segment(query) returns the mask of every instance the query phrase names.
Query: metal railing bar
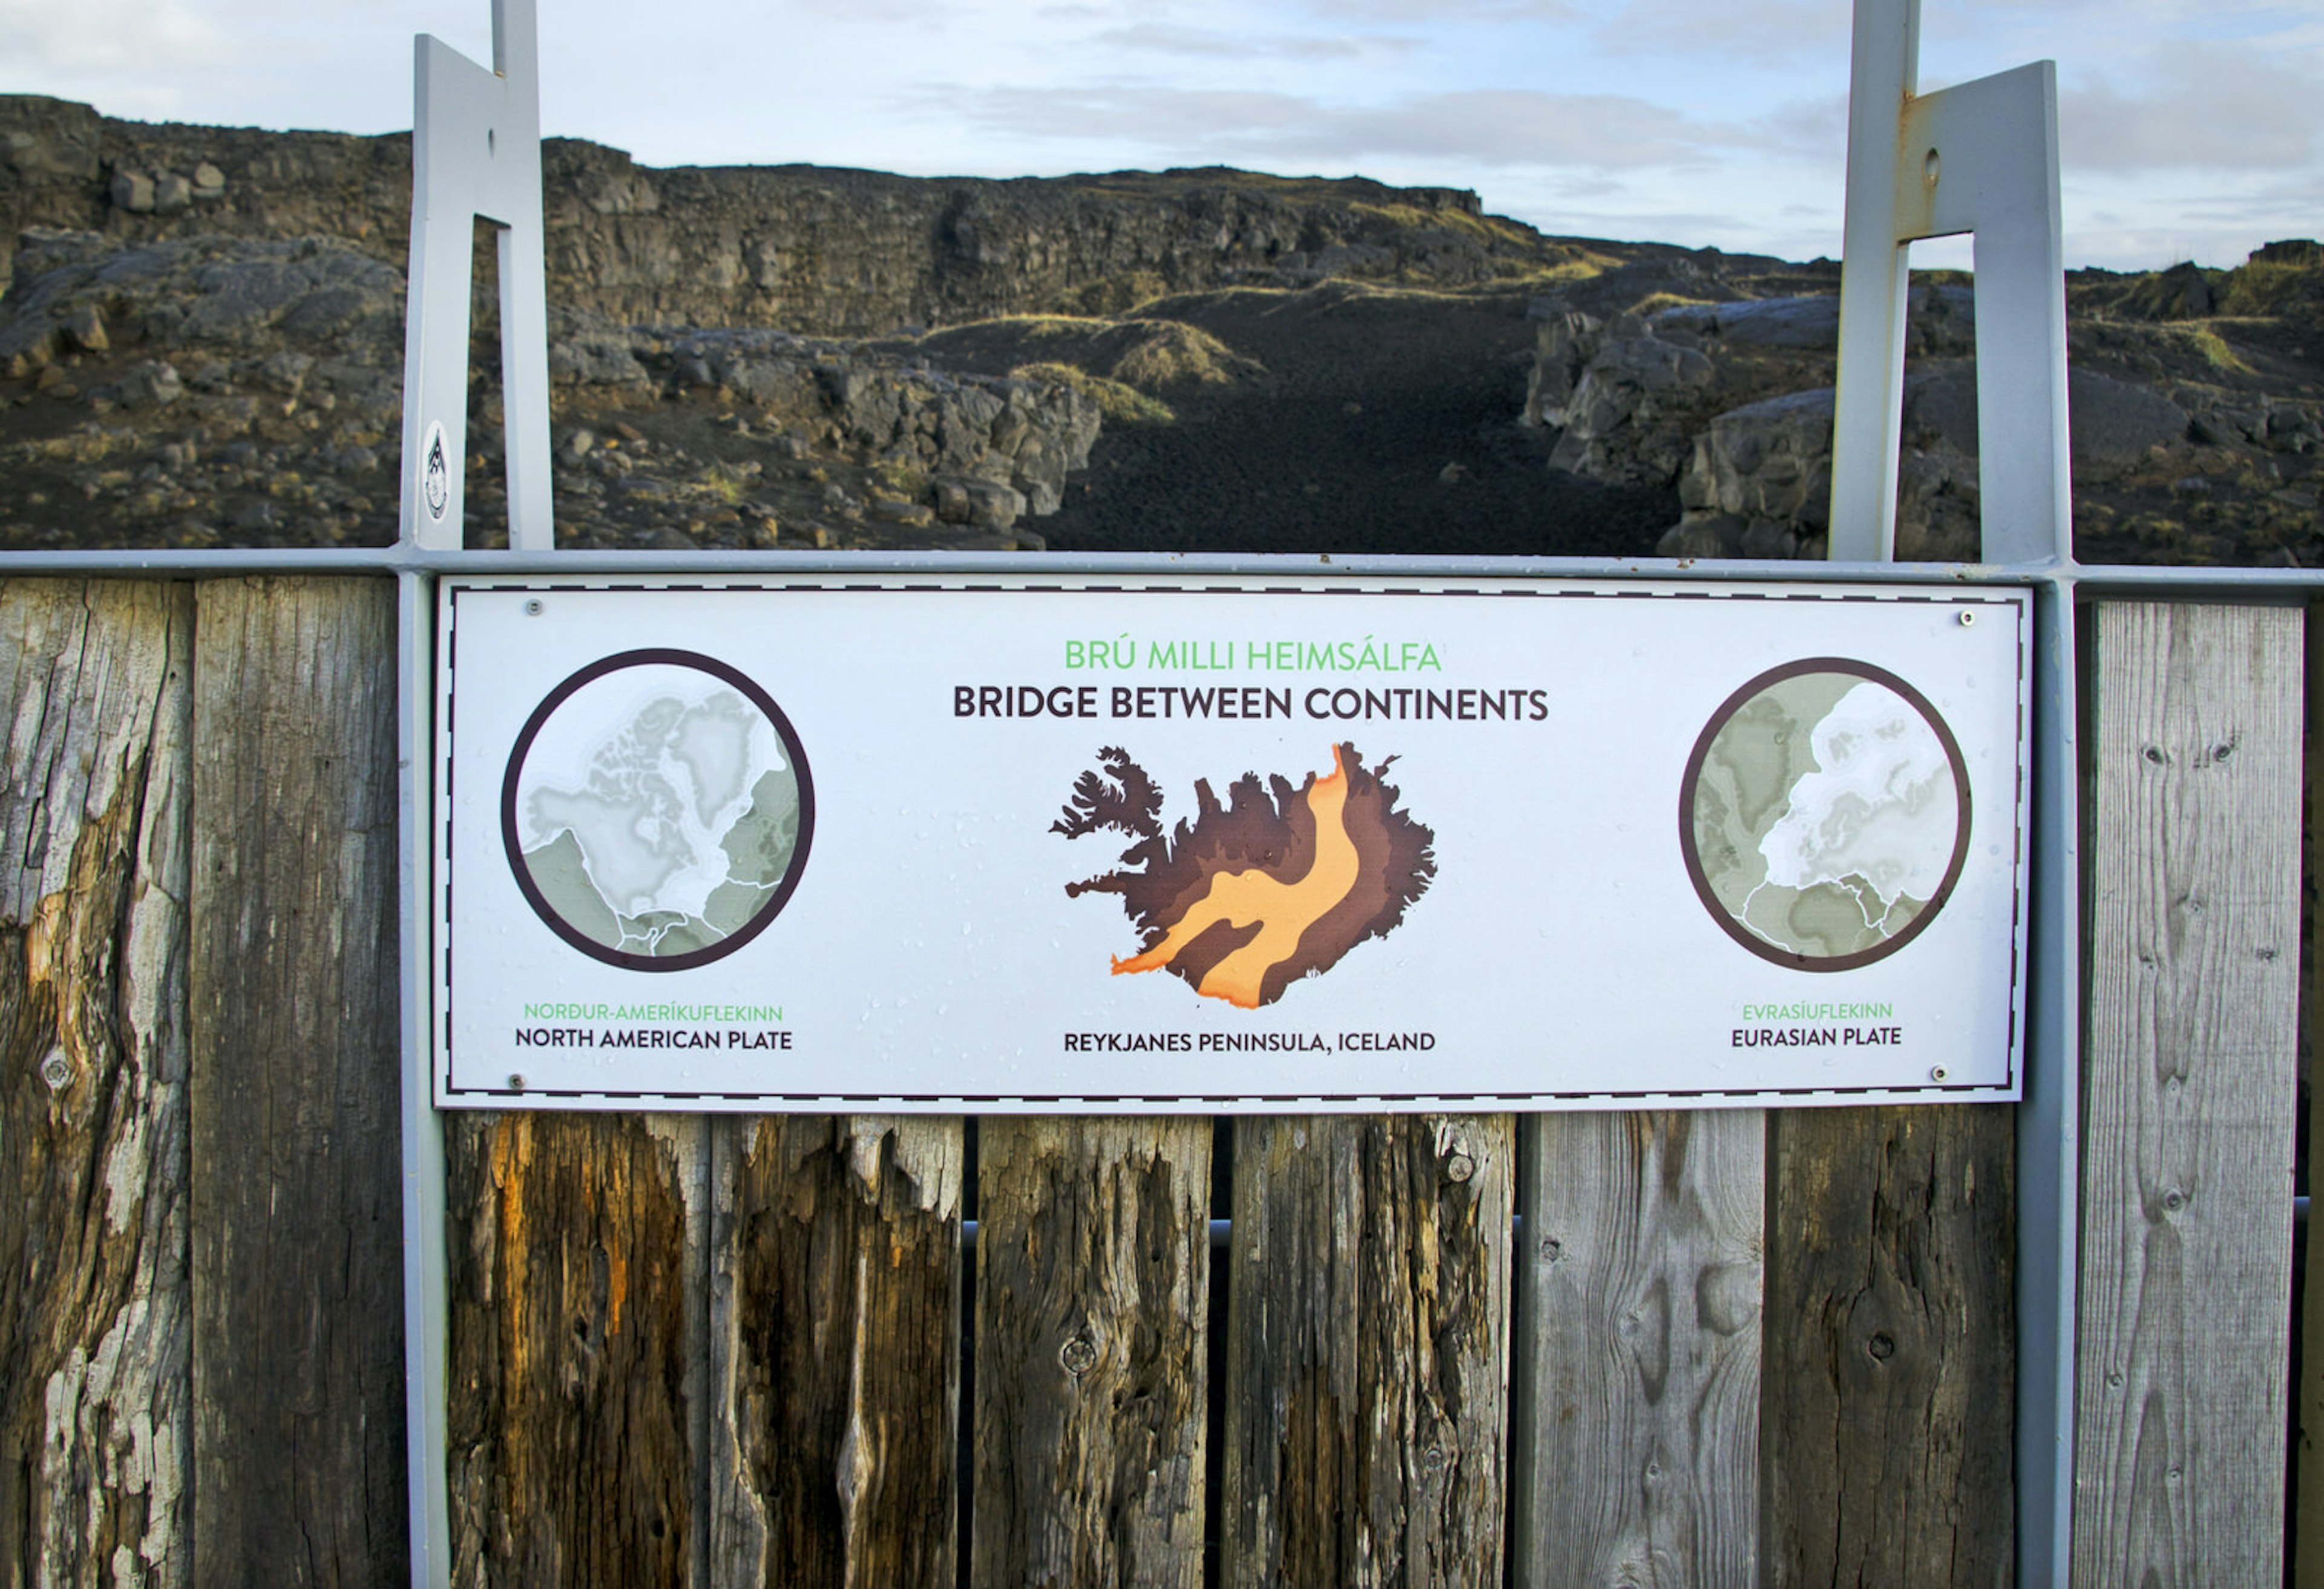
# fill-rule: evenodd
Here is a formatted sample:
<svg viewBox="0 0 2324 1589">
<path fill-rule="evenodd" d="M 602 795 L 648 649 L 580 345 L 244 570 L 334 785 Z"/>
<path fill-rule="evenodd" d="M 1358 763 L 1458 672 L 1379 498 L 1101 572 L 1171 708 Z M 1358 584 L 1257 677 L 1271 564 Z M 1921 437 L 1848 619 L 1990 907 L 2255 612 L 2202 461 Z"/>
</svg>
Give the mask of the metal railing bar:
<svg viewBox="0 0 2324 1589">
<path fill-rule="evenodd" d="M 380 573 L 597 578 L 625 574 L 678 578 L 706 575 L 845 574 L 862 576 L 984 574 L 1019 576 L 1289 576 L 1591 579 L 1771 583 L 2023 584 L 2057 577 L 2062 570 L 2052 559 L 2019 565 L 1838 563 L 1586 557 L 1314 554 L 709 550 L 693 551 L 434 549 L 394 547 L 70 549 L 0 552 L 0 574 L 68 574 L 117 575 Z M 2245 571 L 2296 576 L 2305 570 Z"/>
<path fill-rule="evenodd" d="M 2079 594 L 2091 599 L 2116 595 L 2147 600 L 2175 595 L 2215 601 L 2224 594 L 2270 594 L 2289 602 L 2301 601 L 2324 590 L 2324 568 L 2262 568 L 2244 566 L 2157 565 L 2075 565 L 2070 576 Z"/>
<path fill-rule="evenodd" d="M 885 577 L 920 574 L 1100 577 L 1301 576 L 1615 580 L 1705 583 L 1987 584 L 2070 583 L 2083 595 L 2273 594 L 2293 601 L 2324 590 L 2324 568 L 2064 564 L 2050 559 L 2021 564 L 1887 564 L 1536 556 L 1438 556 L 1406 555 L 740 550 L 646 551 L 429 549 L 397 546 L 371 547 L 58 549 L 0 552 L 0 578 L 42 574 L 179 576 L 403 573 L 501 576 L 555 575 L 567 578 L 825 575 Z"/>
</svg>

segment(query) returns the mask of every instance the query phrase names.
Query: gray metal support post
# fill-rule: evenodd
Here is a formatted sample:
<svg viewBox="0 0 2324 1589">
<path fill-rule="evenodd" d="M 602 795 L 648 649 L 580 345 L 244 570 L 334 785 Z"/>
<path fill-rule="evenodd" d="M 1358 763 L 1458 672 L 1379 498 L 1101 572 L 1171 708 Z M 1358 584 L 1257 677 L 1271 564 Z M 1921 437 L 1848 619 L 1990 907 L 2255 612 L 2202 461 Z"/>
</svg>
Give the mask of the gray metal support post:
<svg viewBox="0 0 2324 1589">
<path fill-rule="evenodd" d="M 439 1589 L 449 1583 L 448 1498 L 446 1477 L 447 1268 L 442 1126 L 432 1098 L 429 914 L 433 899 L 434 577 L 410 570 L 400 573 L 398 638 L 401 949 L 402 1205 L 407 1382 L 407 1473 L 411 1580 L 417 1589 Z"/>
<path fill-rule="evenodd" d="M 414 186 L 408 295 L 401 550 L 459 553 L 463 546 L 474 225 L 480 217 L 496 225 L 510 548 L 519 554 L 553 551 L 542 196 L 535 0 L 493 0 L 492 73 L 425 34 L 415 40 Z M 401 822 L 403 1209 L 407 1377 L 407 1465 L 412 1582 L 423 1589 L 449 1584 L 451 1565 L 446 1471 L 447 1282 L 443 1132 L 432 1096 L 432 1001 L 434 575 L 410 565 L 399 570 L 399 730 L 402 749 Z"/>
<path fill-rule="evenodd" d="M 545 261 L 534 0 L 493 0 L 494 72 L 487 72 L 430 35 L 415 43 L 414 191 L 408 290 L 401 537 L 407 545 L 452 549 L 462 545 L 474 225 L 481 217 L 497 225 L 510 545 L 521 549 L 548 550 L 554 543 L 546 354 Z"/>
<path fill-rule="evenodd" d="M 1902 115 L 1916 87 L 1920 0 L 1854 0 L 1851 63 L 1829 550 L 1832 561 L 1869 562 L 1893 558 L 1908 284 L 1908 250 L 1898 243 L 1895 223 Z"/>
<path fill-rule="evenodd" d="M 1987 562 L 2067 561 L 2071 554 L 2065 311 L 2054 64 L 2043 60 L 1912 100 L 1903 121 L 1897 215 L 1899 239 L 1973 232 L 1982 556 Z M 1919 180 L 1903 187 L 1903 175 L 1915 172 Z"/>
<path fill-rule="evenodd" d="M 2033 1586 L 2067 1583 L 2070 1560 L 2078 1271 L 2080 896 L 2075 593 L 2071 537 L 2065 315 L 2054 65 L 2043 61 L 1932 94 L 1917 95 L 1919 0 L 1856 0 L 1830 543 L 1834 561 L 1872 564 L 1894 559 L 1911 241 L 1966 232 L 1974 235 L 1982 557 L 1989 563 L 2049 566 L 2057 573 L 2037 591 L 2029 989 L 2024 1098 L 2017 1119 L 2017 1581 Z"/>
<path fill-rule="evenodd" d="M 2023 1585 L 2066 1585 L 2070 1574 L 2077 1322 L 2081 976 L 2077 610 L 2074 583 L 2070 574 L 2036 586 L 2031 886 L 2025 1088 L 2016 1121 L 2017 1228 L 2016 1581 Z"/>
<path fill-rule="evenodd" d="M 2054 64 L 2042 61 L 1935 93 L 1916 95 L 1918 0 L 1857 0 L 1832 478 L 1831 556 L 1837 561 L 1877 561 L 1894 557 L 1910 242 L 1970 232 L 1975 239 L 1980 498 L 1985 561 L 2017 563 L 2070 559 L 2065 323 Z"/>
</svg>

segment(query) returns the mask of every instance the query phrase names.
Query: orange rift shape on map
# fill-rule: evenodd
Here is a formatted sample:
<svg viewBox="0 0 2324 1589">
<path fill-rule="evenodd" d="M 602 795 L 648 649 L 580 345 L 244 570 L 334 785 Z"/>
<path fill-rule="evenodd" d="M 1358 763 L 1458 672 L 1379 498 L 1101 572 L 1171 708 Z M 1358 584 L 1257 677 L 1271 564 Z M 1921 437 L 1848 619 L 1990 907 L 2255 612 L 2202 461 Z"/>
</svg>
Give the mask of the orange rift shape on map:
<svg viewBox="0 0 2324 1589">
<path fill-rule="evenodd" d="M 1397 790 L 1379 781 L 1388 763 L 1367 770 L 1351 743 L 1333 747 L 1333 770 L 1295 789 L 1285 777 L 1246 775 L 1233 785 L 1222 807 L 1204 780 L 1195 784 L 1197 815 L 1169 835 L 1158 818 L 1163 797 L 1142 769 L 1118 749 L 1102 751 L 1102 773 L 1085 773 L 1056 830 L 1072 839 L 1107 826 L 1137 837 L 1120 870 L 1066 887 L 1070 896 L 1091 891 L 1118 893 L 1145 941 L 1140 953 L 1111 959 L 1114 975 L 1168 969 L 1203 994 L 1250 1010 L 1274 1002 L 1296 978 L 1324 973 L 1360 941 L 1392 932 L 1434 874 L 1432 831 L 1397 808 Z"/>
</svg>

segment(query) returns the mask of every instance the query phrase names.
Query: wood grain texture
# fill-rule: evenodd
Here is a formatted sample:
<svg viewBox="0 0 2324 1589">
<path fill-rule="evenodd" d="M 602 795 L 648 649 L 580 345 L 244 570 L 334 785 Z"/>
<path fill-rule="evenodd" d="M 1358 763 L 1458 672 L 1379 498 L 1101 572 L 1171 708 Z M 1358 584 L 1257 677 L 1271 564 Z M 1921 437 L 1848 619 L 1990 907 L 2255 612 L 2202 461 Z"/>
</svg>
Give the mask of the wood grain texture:
<svg viewBox="0 0 2324 1589">
<path fill-rule="evenodd" d="M 2293 1427 L 2293 1456 L 2296 1485 L 2292 1535 L 2296 1553 L 2292 1580 L 2295 1589 L 2324 1589 L 2324 1219 L 2311 1214 L 2304 1227 L 2305 1282 L 2301 1301 L 2301 1368 Z M 2308 737 L 2303 941 L 2307 950 L 2306 1053 L 2302 1056 L 2310 1144 L 2324 1144 L 2324 1085 L 2314 1058 L 2324 1037 L 2324 954 L 2317 951 L 2315 920 L 2319 879 L 2324 875 L 2324 606 L 2310 604 L 2305 627 L 2305 712 Z M 2317 1183 L 2315 1146 L 2309 1150 L 2309 1189 L 2311 1198 Z"/>
<path fill-rule="evenodd" d="M 791 1116 L 717 1121 L 710 1300 L 711 1409 L 706 1480 L 712 1583 L 841 1589 L 950 1589 L 956 1578 L 963 1127 L 959 1118 Z"/>
<path fill-rule="evenodd" d="M 1203 1580 L 1211 1123 L 1202 1118 L 1087 1119 L 994 1117 L 981 1122 L 972 1583 L 1038 1589 L 1199 1589 Z"/>
<path fill-rule="evenodd" d="M 2085 1087 L 2073 1581 L 2077 1585 L 2273 1585 L 2281 1581 L 2297 970 L 2302 631 L 2298 610 L 2119 603 L 2097 609 L 2091 697 L 2095 732 Z"/>
<path fill-rule="evenodd" d="M 401 1231 L 396 703 L 393 684 L 394 589 L 384 580 L 220 580 L 198 586 L 195 641 L 190 1014 L 197 1582 L 219 1584 L 387 1582 L 407 1574 Z"/>
<path fill-rule="evenodd" d="M 1757 1589 L 1759 1413 L 1765 1122 L 1759 1111 L 1549 1114 L 1521 1122 L 1523 1248 L 1517 1260 L 1519 1323 L 1511 1415 L 1516 1581 L 1533 1589 L 1660 1585 Z"/>
<path fill-rule="evenodd" d="M 1248 1117 L 1236 1122 L 1221 1578 L 1227 1585 L 1354 1586 L 1497 1584 L 1500 1579 L 1506 1495 L 1504 1443 L 1515 1130 L 1510 1116 Z"/>
<path fill-rule="evenodd" d="M 1762 1550 L 1766 1580 L 1776 1589 L 1958 1589 L 2010 1584 L 2014 1574 L 2015 1235 L 2015 1111 L 2005 1106 L 1920 1105 L 1890 1107 L 1799 1109 L 1771 1113 L 1766 1306 L 1763 1327 Z"/>
<path fill-rule="evenodd" d="M 0 796 L 0 1584 L 184 1584 L 190 1572 L 190 1300 L 188 1277 L 187 921 L 192 609 L 190 588 L 152 583 L 23 581 L 0 586 L 0 717 L 7 731 L 6 787 Z"/>
<path fill-rule="evenodd" d="M 447 1461 L 454 1584 L 672 1585 L 702 1581 L 697 1415 L 704 1410 L 706 1127 L 700 1116 L 545 1113 L 452 1114 L 446 1133 L 449 1278 Z"/>
</svg>

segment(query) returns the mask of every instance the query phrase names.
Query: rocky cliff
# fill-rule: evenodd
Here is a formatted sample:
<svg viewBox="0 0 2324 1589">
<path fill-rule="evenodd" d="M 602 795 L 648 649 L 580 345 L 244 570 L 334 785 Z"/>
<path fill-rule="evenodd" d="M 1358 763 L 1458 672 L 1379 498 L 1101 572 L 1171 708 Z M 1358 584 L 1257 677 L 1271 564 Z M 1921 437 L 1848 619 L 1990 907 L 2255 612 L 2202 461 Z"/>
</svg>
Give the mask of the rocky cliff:
<svg viewBox="0 0 2324 1589">
<path fill-rule="evenodd" d="M 1111 314 L 1160 295 L 1238 285 L 1295 287 L 1344 277 L 1455 287 L 1522 275 L 1579 253 L 1482 210 L 1471 191 L 1388 188 L 1364 179 L 1285 180 L 1219 169 L 1038 179 L 917 179 L 808 166 L 651 170 L 604 145 L 551 138 L 543 148 L 549 294 L 555 303 L 635 324 L 767 326 L 820 335 L 861 336 L 1027 312 Z M 202 234 L 266 238 L 330 235 L 400 269 L 406 259 L 410 195 L 410 139 L 132 123 L 103 117 L 89 106 L 31 96 L 0 96 L 0 271 L 17 233 L 27 225 L 93 231 L 126 243 Z"/>
<path fill-rule="evenodd" d="M 1001 181 L 915 179 L 803 167 L 654 170 L 595 144 L 554 141 L 544 150 L 559 538 L 578 545 L 1011 546 L 1133 548 L 1819 556 L 1826 522 L 1837 267 L 1546 235 L 1483 211 L 1471 193 L 1208 170 Z M 0 98 L 0 546 L 381 542 L 393 536 L 410 140 L 125 123 L 57 99 Z M 2324 269 L 2313 243 L 2273 245 L 2239 270 L 2071 279 L 2078 539 L 2086 558 L 2319 560 Z M 1968 556 L 1977 523 L 1972 301 L 1965 281 L 1938 275 L 1915 286 L 1900 546 L 1908 556 Z M 489 543 L 500 520 L 492 253 L 478 249 L 470 539 Z"/>
</svg>

